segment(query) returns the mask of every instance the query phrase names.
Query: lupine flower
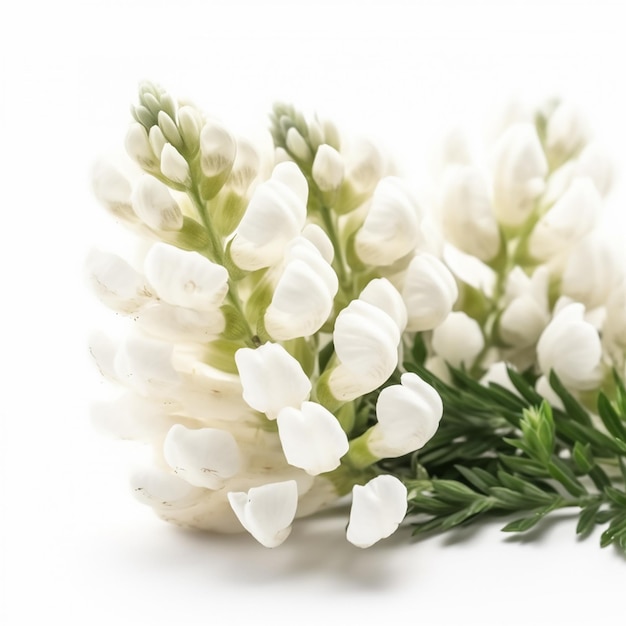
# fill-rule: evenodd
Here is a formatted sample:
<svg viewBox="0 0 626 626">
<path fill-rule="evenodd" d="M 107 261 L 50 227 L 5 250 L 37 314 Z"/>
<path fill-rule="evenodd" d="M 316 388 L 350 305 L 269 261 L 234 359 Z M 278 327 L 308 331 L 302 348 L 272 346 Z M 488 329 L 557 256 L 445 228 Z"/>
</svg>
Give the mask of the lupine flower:
<svg viewBox="0 0 626 626">
<path fill-rule="evenodd" d="M 347 539 L 356 546 L 362 548 L 367 548 L 380 540 L 389 536 L 396 530 L 406 514 L 407 508 L 407 489 L 397 478 L 387 475 L 381 475 L 371 480 L 364 486 L 356 485 L 353 490 L 353 499 L 347 531 Z"/>
<path fill-rule="evenodd" d="M 584 306 L 578 302 L 565 305 L 557 312 L 540 337 L 537 348 L 537 359 L 542 372 L 547 376 L 553 370 L 567 387 L 578 390 L 596 389 L 602 379 L 602 370 L 601 366 L 602 348 L 597 330 L 588 322 L 584 320 Z"/>
<path fill-rule="evenodd" d="M 434 330 L 432 340 L 433 347 L 436 353 L 448 363 L 454 367 L 471 367 L 474 363 L 476 358 L 483 349 L 485 344 L 483 335 L 480 327 L 476 321 L 463 312 L 453 312 Z"/>
</svg>

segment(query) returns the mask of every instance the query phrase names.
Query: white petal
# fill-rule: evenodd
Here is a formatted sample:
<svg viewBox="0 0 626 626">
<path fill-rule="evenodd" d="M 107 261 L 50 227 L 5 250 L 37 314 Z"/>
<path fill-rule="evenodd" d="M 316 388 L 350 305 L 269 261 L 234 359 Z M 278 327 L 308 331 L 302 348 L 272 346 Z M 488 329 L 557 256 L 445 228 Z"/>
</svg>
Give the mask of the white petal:
<svg viewBox="0 0 626 626">
<path fill-rule="evenodd" d="M 144 266 L 147 278 L 162 299 L 171 304 L 201 311 L 212 311 L 221 306 L 228 290 L 228 272 L 223 266 L 213 263 L 198 253 L 186 251 L 160 242 L 152 246 L 146 257 Z"/>
<path fill-rule="evenodd" d="M 297 483 L 291 480 L 283 482 L 266 484 L 260 487 L 251 488 L 248 492 L 232 492 L 227 495 L 232 508 L 244 528 L 258 541 L 267 548 L 277 547 L 286 539 L 291 530 L 291 525 L 295 516 L 298 499 Z"/>
<path fill-rule="evenodd" d="M 434 388 L 413 373 L 406 373 L 401 376 L 401 384 L 385 387 L 379 395 L 376 406 L 377 424 L 373 427 L 367 444 L 371 452 L 380 458 L 401 456 L 422 448 L 433 436 L 437 430 L 443 411 L 442 399 Z"/>
<path fill-rule="evenodd" d="M 421 211 L 411 193 L 398 178 L 386 177 L 379 182 L 373 195 L 371 205 L 364 223 L 356 236 L 355 245 L 358 256 L 367 264 L 386 266 L 401 258 L 414 249 L 420 238 Z"/>
<path fill-rule="evenodd" d="M 304 469 L 309 475 L 316 475 L 336 469 L 340 464 L 340 459 L 348 450 L 349 446 L 347 437 L 334 415 L 321 405 L 313 402 L 304 402 L 299 410 L 292 407 L 287 407 L 281 410 L 277 419 L 279 434 L 284 453 L 289 464 Z"/>
<path fill-rule="evenodd" d="M 494 206 L 497 218 L 504 225 L 519 226 L 527 219 L 534 207 L 534 201 L 545 189 L 545 177 L 548 171 L 548 165 L 534 126 L 530 124 L 514 124 L 501 136 L 496 149 L 494 175 Z"/>
<path fill-rule="evenodd" d="M 130 206 L 132 189 L 129 181 L 115 166 L 106 160 L 102 159 L 95 163 L 92 172 L 92 183 L 94 193 L 99 201 L 108 208 L 114 209 L 119 206 Z"/>
<path fill-rule="evenodd" d="M 156 337 L 173 342 L 190 343 L 206 343 L 217 339 L 225 327 L 225 319 L 223 314 L 220 310 L 202 311 L 176 306 L 163 302 L 155 302 L 136 312 L 134 318 L 145 332 Z"/>
<path fill-rule="evenodd" d="M 241 459 L 238 445 L 232 434 L 226 431 L 212 428 L 189 429 L 180 424 L 175 424 L 169 431 L 164 441 L 163 448 L 165 460 L 175 473 L 191 484 L 196 486 L 214 490 L 219 489 L 224 485 L 225 480 L 237 474 L 241 466 Z"/>
<path fill-rule="evenodd" d="M 306 225 L 302 232 L 302 236 L 314 245 L 327 263 L 331 264 L 334 257 L 334 250 L 333 245 L 325 231 L 318 225 L 310 223 Z"/>
<path fill-rule="evenodd" d="M 559 310 L 541 335 L 537 347 L 537 359 L 542 372 L 548 376 L 553 369 L 565 386 L 575 390 L 587 390 L 596 388 L 600 383 L 602 375 L 601 367 L 602 347 L 597 330 L 588 322 L 584 320 L 584 305 L 577 303 L 566 304 Z"/>
<path fill-rule="evenodd" d="M 373 305 L 386 313 L 392 318 L 399 328 L 400 332 L 403 332 L 407 324 L 407 310 L 401 295 L 396 288 L 392 285 L 390 281 L 384 278 L 380 278 L 371 280 L 359 295 L 358 299 Z"/>
<path fill-rule="evenodd" d="M 258 411 L 265 413 L 269 419 L 275 419 L 280 411 L 285 407 L 289 406 L 298 408 L 309 396 L 311 389 L 311 382 L 302 369 L 300 363 L 285 350 L 281 345 L 273 343 L 267 343 L 256 349 L 244 348 L 238 350 L 235 355 L 235 359 L 243 388 L 243 398 L 248 405 Z"/>
<path fill-rule="evenodd" d="M 296 165 L 290 162 L 277 164 L 270 180 L 258 186 L 252 196 L 232 242 L 230 252 L 235 263 L 243 269 L 254 270 L 273 265 L 283 257 L 285 246 L 300 233 L 305 224 L 306 216 L 306 195 L 308 191 L 306 180 Z"/>
<path fill-rule="evenodd" d="M 115 358 L 117 351 L 117 345 L 112 339 L 102 332 L 93 332 L 90 336 L 88 341 L 89 351 L 102 376 L 110 380 L 117 380 L 117 375 L 115 371 Z"/>
<path fill-rule="evenodd" d="M 218 122 L 212 120 L 206 122 L 200 133 L 201 167 L 204 174 L 208 177 L 214 177 L 231 168 L 235 159 L 236 151 L 236 142 L 229 132 Z"/>
<path fill-rule="evenodd" d="M 312 168 L 312 176 L 321 191 L 332 191 L 338 188 L 343 180 L 345 167 L 342 157 L 336 149 L 326 144 L 322 144 L 317 149 Z"/>
<path fill-rule="evenodd" d="M 471 367 L 477 357 L 484 347 L 484 338 L 480 327 L 476 321 L 463 312 L 452 312 L 444 322 L 433 331 L 432 344 L 436 353 L 452 366 L 457 368 L 462 366 Z"/>
<path fill-rule="evenodd" d="M 360 300 L 354 300 L 338 314 L 333 335 L 336 354 L 341 362 L 341 366 L 332 372 L 329 383 L 333 394 L 336 398 L 347 399 L 347 394 L 351 395 L 354 391 L 363 389 L 371 391 L 387 380 L 397 365 L 398 357 L 397 347 L 400 339 L 400 333 L 397 325 L 392 318 L 383 311 L 368 303 Z"/>
<path fill-rule="evenodd" d="M 529 241 L 529 250 L 534 257 L 545 260 L 566 249 L 590 232 L 596 223 L 599 216 L 602 204 L 602 198 L 590 178 L 578 178 L 573 181 L 566 192 L 540 220 L 535 227 Z"/>
<path fill-rule="evenodd" d="M 91 285 L 97 295 L 103 303 L 114 310 L 125 313 L 133 313 L 150 300 L 152 294 L 145 278 L 121 258 L 113 254 L 94 249 L 89 254 L 86 261 L 86 268 Z"/>
<path fill-rule="evenodd" d="M 407 507 L 407 490 L 401 481 L 391 475 L 381 475 L 369 481 L 365 486 L 356 485 L 353 489 L 353 499 L 347 531 L 347 539 L 357 547 L 366 548 L 394 533 L 406 515 Z"/>
<path fill-rule="evenodd" d="M 195 504 L 202 495 L 203 491 L 180 478 L 168 472 L 155 468 L 144 468 L 133 471 L 130 477 L 130 485 L 134 496 L 144 503 L 158 509 L 173 510 L 185 508 Z"/>
<path fill-rule="evenodd" d="M 150 144 L 147 131 L 142 124 L 134 121 L 129 127 L 125 140 L 125 147 L 128 155 L 143 167 L 149 169 L 154 168 L 158 166 L 158 162 Z"/>
<path fill-rule="evenodd" d="M 183 216 L 180 208 L 170 193 L 168 187 L 152 176 L 145 174 L 137 181 L 132 194 L 132 203 L 133 209 L 139 218 L 151 228 L 168 231 L 180 230 L 183 225 Z"/>
<path fill-rule="evenodd" d="M 485 261 L 492 259 L 498 252 L 500 247 L 500 233 L 492 208 L 486 181 L 479 168 L 455 166 L 448 169 L 443 179 L 440 204 L 442 213 L 444 230 L 451 243 L 465 252 Z"/>
<path fill-rule="evenodd" d="M 139 335 L 129 335 L 120 347 L 116 355 L 114 365 L 117 378 L 122 382 L 136 389 L 141 393 L 149 393 L 156 388 L 171 387 L 179 383 L 179 376 L 172 364 L 173 346 L 168 343 L 143 337 Z"/>
<path fill-rule="evenodd" d="M 333 297 L 328 291 L 324 282 L 314 270 L 303 261 L 297 259 L 288 263 L 276 287 L 271 303 L 266 312 L 264 320 L 267 331 L 276 340 L 287 340 L 299 337 L 309 336 L 317 332 L 327 319 L 332 311 Z"/>
<path fill-rule="evenodd" d="M 186 184 L 190 177 L 189 167 L 186 161 L 173 145 L 166 143 L 161 152 L 161 170 L 164 176 L 175 182 L 182 184 Z"/>
<path fill-rule="evenodd" d="M 557 154 L 562 158 L 568 158 L 572 156 L 575 151 L 580 149 L 587 140 L 590 134 L 589 126 L 586 120 L 579 110 L 570 102 L 565 101 L 559 104 L 549 117 L 546 129 L 546 144 L 549 151 Z"/>
<path fill-rule="evenodd" d="M 458 289 L 454 278 L 446 266 L 435 257 L 429 254 L 423 253 L 413 258 L 407 269 L 402 294 L 408 313 L 408 321 L 407 328 L 412 331 L 430 330 L 443 322 L 451 311 L 458 296 Z"/>
</svg>

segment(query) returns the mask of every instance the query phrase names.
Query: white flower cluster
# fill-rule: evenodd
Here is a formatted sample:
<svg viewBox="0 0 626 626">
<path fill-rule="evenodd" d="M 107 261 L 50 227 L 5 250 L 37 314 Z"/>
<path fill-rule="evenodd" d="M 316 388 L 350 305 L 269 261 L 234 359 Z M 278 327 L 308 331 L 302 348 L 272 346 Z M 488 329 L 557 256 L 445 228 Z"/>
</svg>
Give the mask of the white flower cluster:
<svg viewBox="0 0 626 626">
<path fill-rule="evenodd" d="M 552 369 L 573 392 L 596 390 L 603 384 L 608 367 L 624 367 L 626 287 L 625 276 L 594 230 L 602 197 L 610 185 L 610 169 L 575 111 L 563 103 L 528 121 L 510 123 L 498 139 L 491 171 L 476 166 L 458 137 L 445 145 L 437 199 L 442 235 L 406 183 L 388 173 L 382 155 L 371 143 L 346 144 L 331 123 L 306 119 L 289 107 L 276 107 L 272 121 L 275 153 L 264 154 L 188 104 L 180 106 L 160 88 L 143 84 L 125 146 L 139 170 L 102 161 L 94 170 L 94 191 L 100 202 L 135 234 L 137 245 L 131 260 L 97 250 L 86 261 L 90 283 L 104 304 L 129 318 L 127 336 L 117 339 L 95 334 L 90 349 L 101 372 L 123 392 L 93 408 L 96 424 L 119 437 L 144 442 L 153 451 L 152 463 L 132 474 L 133 493 L 169 522 L 228 533 L 245 528 L 263 545 L 274 548 L 285 540 L 296 517 L 308 515 L 352 492 L 347 539 L 364 548 L 393 533 L 407 513 L 407 489 L 399 477 L 384 472 L 384 460 L 414 454 L 434 436 L 444 409 L 436 389 L 402 367 L 403 354 L 421 340 L 429 369 L 446 378 L 446 364 L 503 384 L 504 363 L 537 373 L 540 392 L 552 397 L 546 377 Z"/>
<path fill-rule="evenodd" d="M 93 408 L 97 425 L 117 436 L 149 444 L 154 462 L 132 474 L 133 493 L 165 519 L 184 526 L 227 532 L 244 528 L 266 547 L 278 546 L 288 535 L 294 518 L 309 514 L 353 491 L 347 538 L 363 548 L 394 532 L 407 512 L 407 489 L 397 477 L 385 475 L 376 464 L 382 459 L 413 453 L 433 437 L 442 414 L 442 402 L 435 390 L 414 374 L 398 372 L 405 330 L 430 330 L 448 316 L 457 297 L 456 283 L 446 266 L 430 252 L 422 229 L 423 213 L 405 183 L 385 174 L 382 157 L 372 145 L 343 149 L 334 127 L 315 121 L 299 129 L 281 114 L 276 123 L 285 125 L 285 148 L 265 156 L 190 105 L 179 106 L 158 87 L 144 85 L 127 136 L 126 151 L 141 168 L 139 173 L 103 161 L 94 170 L 94 189 L 99 201 L 136 234 L 137 244 L 132 261 L 95 249 L 87 260 L 88 275 L 95 292 L 106 305 L 130 318 L 129 331 L 121 341 L 95 334 L 90 349 L 102 374 L 125 391 Z"/>
<path fill-rule="evenodd" d="M 450 135 L 443 144 L 437 203 L 443 232 L 448 245 L 444 254 L 461 288 L 458 309 L 434 332 L 432 344 L 437 355 L 450 364 L 467 366 L 477 374 L 486 373 L 485 379 L 509 386 L 503 364 L 538 373 L 537 390 L 551 400 L 557 399 L 546 380 L 552 370 L 573 394 L 599 390 L 612 367 L 624 374 L 626 276 L 618 255 L 608 245 L 598 229 L 602 203 L 611 186 L 612 171 L 609 160 L 598 145 L 591 140 L 587 122 L 569 102 L 551 103 L 538 113 L 516 106 L 516 114 L 505 120 L 492 148 L 491 167 L 480 167 L 471 156 L 471 148 L 458 132 Z"/>
</svg>

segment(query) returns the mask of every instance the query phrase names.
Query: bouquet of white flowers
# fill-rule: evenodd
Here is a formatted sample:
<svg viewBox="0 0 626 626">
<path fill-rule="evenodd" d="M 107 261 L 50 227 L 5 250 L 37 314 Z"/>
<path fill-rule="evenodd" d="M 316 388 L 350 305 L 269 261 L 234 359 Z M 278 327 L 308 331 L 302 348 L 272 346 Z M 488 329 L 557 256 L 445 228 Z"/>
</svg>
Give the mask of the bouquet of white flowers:
<svg viewBox="0 0 626 626">
<path fill-rule="evenodd" d="M 346 538 L 362 548 L 390 535 L 405 518 L 418 532 L 448 529 L 488 514 L 518 514 L 503 530 L 524 531 L 558 508 L 580 509 L 579 533 L 586 534 L 597 524 L 607 524 L 601 543 L 626 549 L 626 368 L 626 280 L 624 268 L 596 229 L 603 198 L 611 185 L 611 167 L 580 114 L 568 103 L 553 103 L 506 121 L 496 139 L 489 167 L 480 166 L 461 135 L 453 132 L 442 145 L 431 211 L 419 204 L 410 186 L 392 174 L 380 151 L 371 143 L 344 138 L 330 122 L 305 118 L 289 106 L 275 106 L 271 120 L 274 149 L 267 154 L 189 104 L 179 104 L 161 88 L 143 83 L 125 144 L 133 163 L 100 161 L 94 169 L 95 196 L 137 239 L 130 259 L 95 249 L 86 261 L 90 283 L 104 304 L 128 317 L 128 332 L 122 339 L 95 334 L 89 348 L 102 374 L 120 390 L 115 398 L 93 406 L 94 421 L 110 433 L 150 445 L 154 461 L 131 475 L 133 493 L 166 520 L 185 526 L 223 532 L 249 531 L 263 546 L 274 547 L 286 540 L 294 521 L 353 494 Z"/>
</svg>

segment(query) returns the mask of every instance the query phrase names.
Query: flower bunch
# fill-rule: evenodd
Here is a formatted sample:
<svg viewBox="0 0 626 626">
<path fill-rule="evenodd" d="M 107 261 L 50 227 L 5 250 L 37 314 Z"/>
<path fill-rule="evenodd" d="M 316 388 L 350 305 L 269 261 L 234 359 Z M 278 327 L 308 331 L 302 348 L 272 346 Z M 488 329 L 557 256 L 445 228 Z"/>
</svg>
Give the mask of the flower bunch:
<svg viewBox="0 0 626 626">
<path fill-rule="evenodd" d="M 443 146 L 432 211 L 423 208 L 409 185 L 392 174 L 381 152 L 372 144 L 343 137 L 330 122 L 306 119 L 291 107 L 276 105 L 271 122 L 274 150 L 263 151 L 188 104 L 180 105 L 157 85 L 142 84 L 125 141 L 130 162 L 100 161 L 94 169 L 94 192 L 102 204 L 133 233 L 136 245 L 129 259 L 95 249 L 86 261 L 89 280 L 102 303 L 131 320 L 124 338 L 93 335 L 90 350 L 101 372 L 120 394 L 94 406 L 93 420 L 108 432 L 149 445 L 153 460 L 130 477 L 134 494 L 169 522 L 223 533 L 246 529 L 263 545 L 274 548 L 285 540 L 296 517 L 308 515 L 352 493 L 347 539 L 364 548 L 393 533 L 408 512 L 430 516 L 429 528 L 451 513 L 462 522 L 490 509 L 521 510 L 525 501 L 507 509 L 493 499 L 461 517 L 455 507 L 470 497 L 440 499 L 446 485 L 469 490 L 474 471 L 499 473 L 491 462 L 509 445 L 531 456 L 549 446 L 548 466 L 569 445 L 588 443 L 558 438 L 548 426 L 554 411 L 581 411 L 595 399 L 621 393 L 626 345 L 626 278 L 618 260 L 605 246 L 596 229 L 602 198 L 610 186 L 610 167 L 599 149 L 589 141 L 586 123 L 568 104 L 550 105 L 530 118 L 509 122 L 496 142 L 492 168 L 479 167 L 459 136 L 450 136 Z M 476 436 L 473 409 L 489 405 L 494 413 Z M 611 435 L 622 442 L 623 416 L 614 408 Z M 561 459 L 556 465 L 570 480 L 574 470 Z M 589 442 L 587 463 L 600 468 Z M 465 405 L 468 423 L 456 418 Z M 480 445 L 468 456 L 464 444 Z M 534 430 L 552 433 L 550 442 Z"/>
</svg>

